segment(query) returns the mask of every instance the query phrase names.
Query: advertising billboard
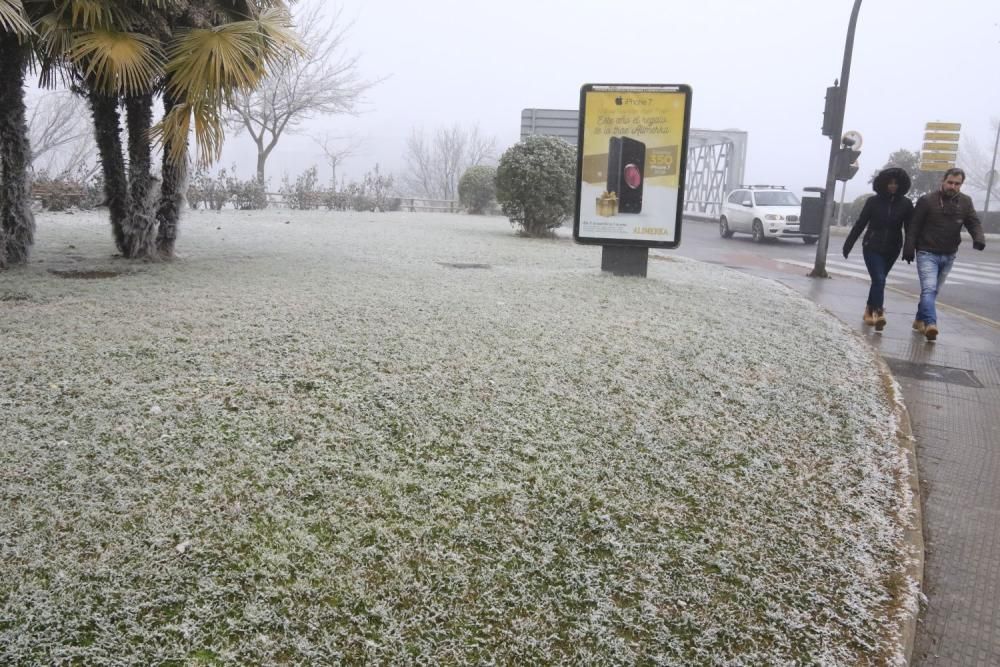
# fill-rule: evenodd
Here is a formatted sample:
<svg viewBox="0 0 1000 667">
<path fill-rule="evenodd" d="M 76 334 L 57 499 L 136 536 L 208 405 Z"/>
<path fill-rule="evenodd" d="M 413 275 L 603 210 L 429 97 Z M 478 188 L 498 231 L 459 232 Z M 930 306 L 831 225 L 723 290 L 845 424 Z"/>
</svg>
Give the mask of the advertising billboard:
<svg viewBox="0 0 1000 667">
<path fill-rule="evenodd" d="M 585 84 L 581 90 L 576 209 L 574 223 L 574 239 L 579 243 L 669 248 L 677 248 L 680 241 L 691 104 L 691 87 L 681 84 Z"/>
</svg>

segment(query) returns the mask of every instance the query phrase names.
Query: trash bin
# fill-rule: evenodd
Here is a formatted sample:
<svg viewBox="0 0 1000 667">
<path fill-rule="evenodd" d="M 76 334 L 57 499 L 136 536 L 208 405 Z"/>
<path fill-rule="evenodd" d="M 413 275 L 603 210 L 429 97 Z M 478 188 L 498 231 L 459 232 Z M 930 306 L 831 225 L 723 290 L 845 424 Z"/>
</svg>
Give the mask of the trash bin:
<svg viewBox="0 0 1000 667">
<path fill-rule="evenodd" d="M 803 189 L 804 194 L 801 201 L 800 222 L 800 233 L 804 236 L 813 236 L 817 238 L 820 234 L 825 204 L 825 189 L 818 187 L 807 187 Z"/>
</svg>

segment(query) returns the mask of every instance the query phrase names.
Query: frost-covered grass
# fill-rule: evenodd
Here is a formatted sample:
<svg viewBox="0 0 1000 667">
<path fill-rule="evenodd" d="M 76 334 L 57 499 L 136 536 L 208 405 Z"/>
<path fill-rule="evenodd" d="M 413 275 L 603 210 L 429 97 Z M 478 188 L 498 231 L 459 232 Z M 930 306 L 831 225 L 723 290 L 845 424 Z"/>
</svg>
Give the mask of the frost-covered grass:
<svg viewBox="0 0 1000 667">
<path fill-rule="evenodd" d="M 864 664 L 898 661 L 898 621 L 912 603 L 901 530 L 907 516 L 906 465 L 894 439 L 893 411 L 870 351 L 827 314 L 775 284 L 691 262 L 651 261 L 648 280 L 601 276 L 599 251 L 564 240 L 517 239 L 504 220 L 453 216 L 195 212 L 187 214 L 174 264 L 133 264 L 111 257 L 110 230 L 96 215 L 41 215 L 34 263 L 0 278 L 0 664 L 205 664 L 464 663 Z M 114 279 L 69 279 L 50 271 L 125 271 Z"/>
</svg>

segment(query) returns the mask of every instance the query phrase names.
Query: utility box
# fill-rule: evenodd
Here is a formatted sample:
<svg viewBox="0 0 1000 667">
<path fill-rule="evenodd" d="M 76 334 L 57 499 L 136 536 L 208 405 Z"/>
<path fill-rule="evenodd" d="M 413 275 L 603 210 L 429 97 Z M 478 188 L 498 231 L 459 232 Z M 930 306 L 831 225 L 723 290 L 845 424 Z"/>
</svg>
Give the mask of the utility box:
<svg viewBox="0 0 1000 667">
<path fill-rule="evenodd" d="M 801 200 L 801 206 L 799 226 L 801 234 L 807 236 L 819 236 L 821 230 L 825 204 L 825 189 L 817 187 L 807 187 L 803 189 L 804 195 Z"/>
</svg>

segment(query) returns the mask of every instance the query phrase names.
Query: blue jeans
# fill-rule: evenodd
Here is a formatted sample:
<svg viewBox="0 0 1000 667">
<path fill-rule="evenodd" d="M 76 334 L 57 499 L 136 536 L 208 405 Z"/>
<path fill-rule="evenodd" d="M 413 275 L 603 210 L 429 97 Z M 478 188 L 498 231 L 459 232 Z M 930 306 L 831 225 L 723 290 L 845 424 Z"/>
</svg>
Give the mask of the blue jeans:
<svg viewBox="0 0 1000 667">
<path fill-rule="evenodd" d="M 935 303 L 937 295 L 944 284 L 955 260 L 955 254 L 940 254 L 923 251 L 917 251 L 916 256 L 917 268 L 921 291 L 916 318 L 928 325 L 937 323 Z"/>
<path fill-rule="evenodd" d="M 874 309 L 883 309 L 886 279 L 899 254 L 887 255 L 864 249 L 863 254 L 864 260 L 871 279 L 871 285 L 868 297 L 867 305 Z"/>
</svg>

